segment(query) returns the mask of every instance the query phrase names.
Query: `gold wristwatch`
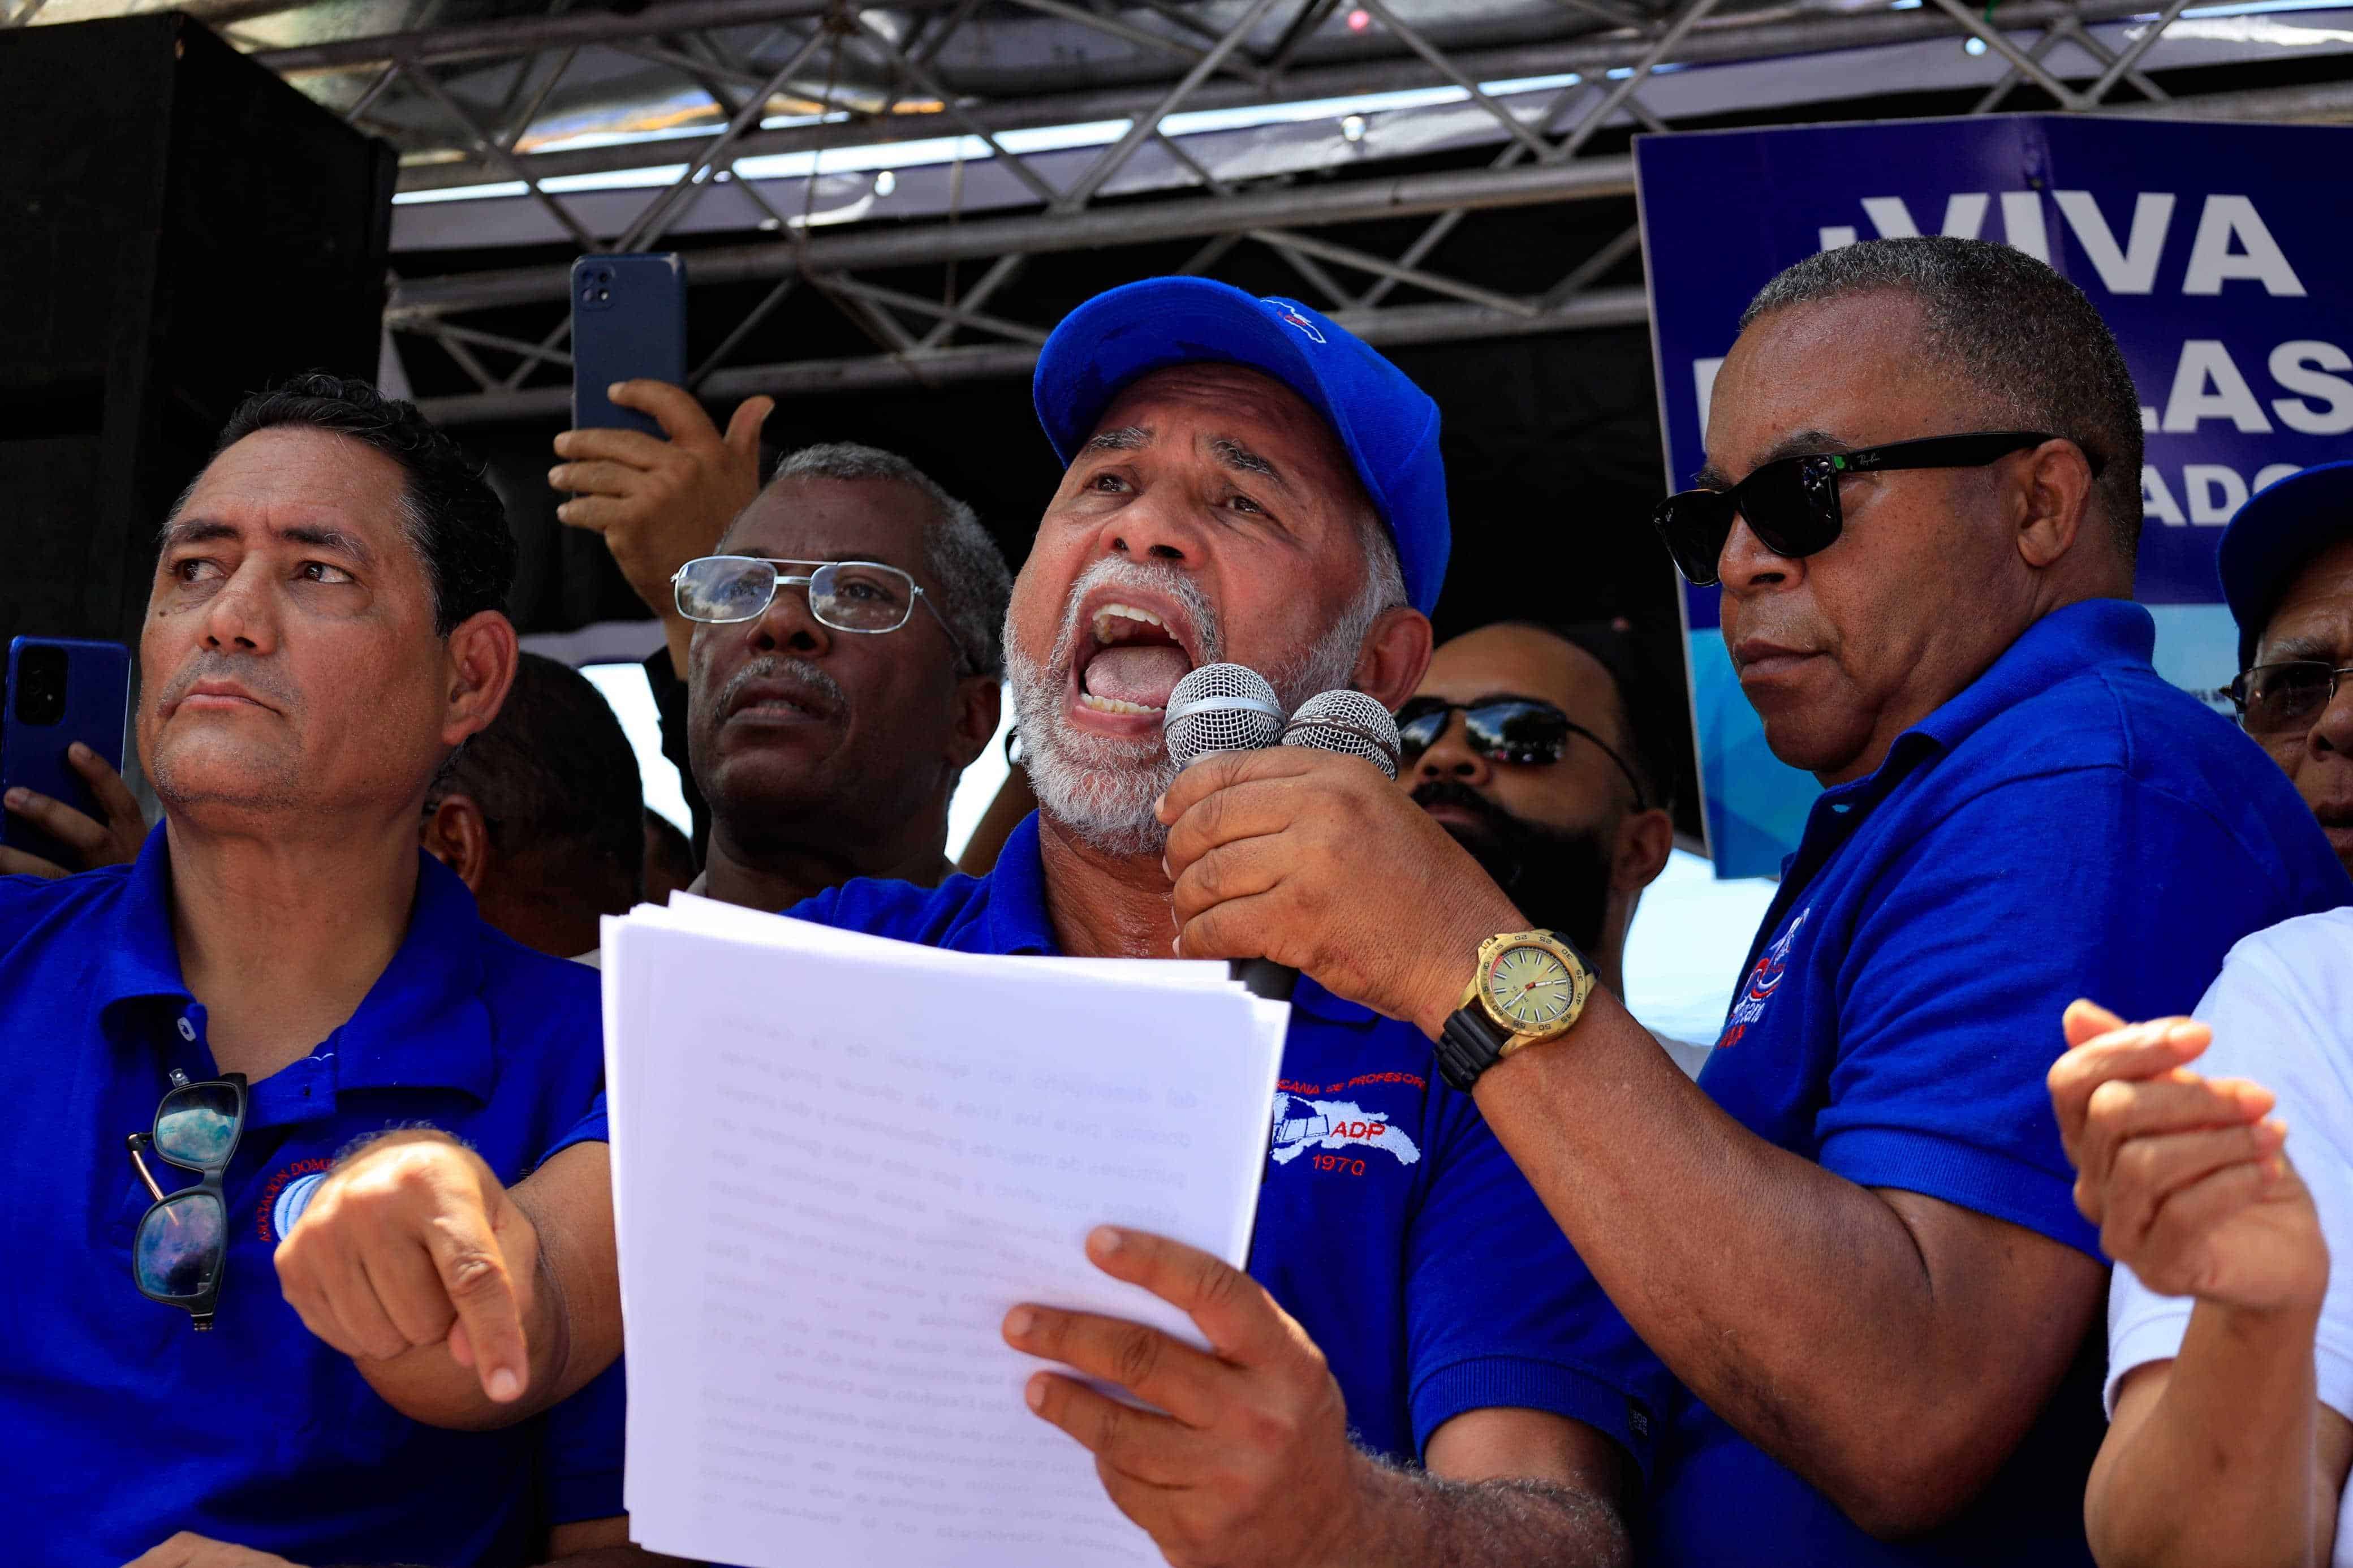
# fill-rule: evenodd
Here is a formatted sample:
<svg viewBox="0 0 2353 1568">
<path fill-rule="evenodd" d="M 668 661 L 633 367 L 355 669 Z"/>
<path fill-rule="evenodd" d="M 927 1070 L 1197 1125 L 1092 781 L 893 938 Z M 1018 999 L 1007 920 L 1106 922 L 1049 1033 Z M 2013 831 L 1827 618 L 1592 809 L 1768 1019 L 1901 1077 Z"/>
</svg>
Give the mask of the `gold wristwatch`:
<svg viewBox="0 0 2353 1568">
<path fill-rule="evenodd" d="M 1493 1065 L 1520 1049 L 1557 1039 L 1576 1026 L 1597 983 L 1590 965 L 1568 940 L 1555 931 L 1535 931 L 1496 934 L 1480 944 L 1476 970 L 1442 1031 L 1435 1050 L 1440 1073 L 1451 1087 L 1467 1092 Z"/>
</svg>

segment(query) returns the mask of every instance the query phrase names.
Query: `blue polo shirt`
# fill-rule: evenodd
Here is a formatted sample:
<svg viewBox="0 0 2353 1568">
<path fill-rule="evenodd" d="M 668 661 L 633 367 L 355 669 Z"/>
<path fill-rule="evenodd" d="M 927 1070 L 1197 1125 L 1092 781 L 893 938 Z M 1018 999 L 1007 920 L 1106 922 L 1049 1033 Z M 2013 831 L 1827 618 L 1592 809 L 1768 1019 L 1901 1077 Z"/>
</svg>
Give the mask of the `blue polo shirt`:
<svg viewBox="0 0 2353 1568">
<path fill-rule="evenodd" d="M 400 1416 L 370 1389 L 348 1359 L 311 1335 L 281 1297 L 271 1254 L 336 1155 L 359 1137 L 423 1122 L 463 1138 L 511 1184 L 556 1150 L 599 1093 L 600 1003 L 593 973 L 520 947 L 482 923 L 461 881 L 424 856 L 407 935 L 356 1012 L 310 1056 L 249 1086 L 247 1123 L 225 1180 L 230 1238 L 215 1331 L 196 1332 L 186 1311 L 142 1298 L 130 1272 L 132 1232 L 152 1201 L 125 1154 L 125 1134 L 149 1130 L 173 1068 L 199 1081 L 219 1076 L 206 1039 L 206 1013 L 185 986 L 170 926 L 168 838 L 159 826 L 134 864 L 52 881 L 0 878 L 0 1095 L 16 1111 L 0 1122 L 0 1234 L 8 1239 L 11 1279 L 0 1294 L 0 1489 L 12 1500 L 9 1560 L 67 1568 L 114 1568 L 184 1528 L 311 1563 L 411 1562 L 440 1568 L 527 1562 L 544 1435 L 536 1422 L 496 1433 L 443 1432 Z M 617 1486 L 600 1498 L 566 1493 L 578 1519 L 620 1512 Z M 168 1193 L 195 1184 L 196 1176 L 150 1156 L 147 1163 Z"/>
<path fill-rule="evenodd" d="M 1567 1416 L 1608 1435 L 1646 1467 L 1662 1373 L 1606 1299 L 1467 1097 L 1432 1073 L 1432 1046 L 1417 1029 L 1336 997 L 1304 977 L 1299 982 L 1271 1119 L 1270 1144 L 1249 1269 L 1321 1347 L 1344 1394 L 1355 1438 L 1368 1450 L 1402 1461 L 1419 1460 L 1432 1432 L 1453 1416 L 1493 1405 L 1530 1407 Z M 1057 951 L 1047 910 L 1036 816 L 1015 829 L 988 878 L 955 877 L 936 889 L 865 879 L 818 895 L 786 912 L 817 922 L 968 952 L 1050 954 Z"/>
<path fill-rule="evenodd" d="M 2253 931 L 2353 900 L 2353 888 L 2308 809 L 2278 768 L 2229 722 L 2154 673 L 2152 619 L 2137 605 L 2105 598 L 2063 608 L 2032 626 L 1975 682 L 1895 741 L 1879 770 L 1820 796 L 1764 923 L 1701 1086 L 1755 1133 L 1862 1185 L 1916 1192 L 2021 1226 L 2101 1259 L 2095 1229 L 2080 1217 L 2044 1083 L 2068 1002 L 2087 995 L 2130 1019 L 2190 1012 L 2232 944 Z M 2097 1331 L 2031 1432 L 1979 1500 L 1947 1528 L 1898 1544 L 1872 1541 L 1823 1497 L 1686 1395 L 1658 1463 L 1657 1521 L 1662 1562 L 1702 1564 L 1749 1560 L 1761 1541 L 1778 1560 L 1835 1564 L 2090 1563 L 2081 1519 L 2085 1479 L 2103 1432 Z"/>
</svg>

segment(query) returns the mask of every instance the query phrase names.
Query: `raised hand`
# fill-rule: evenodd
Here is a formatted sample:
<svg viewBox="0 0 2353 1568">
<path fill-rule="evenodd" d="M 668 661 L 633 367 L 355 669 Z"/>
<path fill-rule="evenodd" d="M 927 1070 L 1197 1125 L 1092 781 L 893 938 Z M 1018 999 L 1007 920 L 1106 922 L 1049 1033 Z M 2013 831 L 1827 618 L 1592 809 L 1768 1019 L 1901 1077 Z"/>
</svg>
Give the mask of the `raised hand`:
<svg viewBox="0 0 2353 1568">
<path fill-rule="evenodd" d="M 2076 1205 L 2101 1228 L 2102 1249 L 2155 1291 L 2251 1310 L 2317 1306 L 2327 1289 L 2328 1256 L 2310 1195 L 2284 1152 L 2288 1129 L 2268 1114 L 2275 1101 L 2270 1091 L 2244 1079 L 2208 1079 L 2187 1068 L 2211 1043 L 2211 1028 L 2191 1019 L 2171 1017 L 2132 1026 L 2092 1003 L 2078 1001 L 2063 1017 L 2069 1048 L 2050 1069 L 2048 1082 L 2067 1153 L 2077 1168 Z"/>
<path fill-rule="evenodd" d="M 556 510 L 560 521 L 598 532 L 633 590 L 674 632 L 686 626 L 677 613 L 670 579 L 685 562 L 712 552 L 731 520 L 759 492 L 759 431 L 775 403 L 765 396 L 748 399 L 735 409 L 723 437 L 691 395 L 666 382 L 636 380 L 617 384 L 610 391 L 613 403 L 650 415 L 669 439 L 622 429 L 574 429 L 554 437 L 554 451 L 565 460 L 549 470 L 551 486 L 575 494 Z M 682 647 L 682 638 L 673 636 L 674 654 Z"/>
</svg>

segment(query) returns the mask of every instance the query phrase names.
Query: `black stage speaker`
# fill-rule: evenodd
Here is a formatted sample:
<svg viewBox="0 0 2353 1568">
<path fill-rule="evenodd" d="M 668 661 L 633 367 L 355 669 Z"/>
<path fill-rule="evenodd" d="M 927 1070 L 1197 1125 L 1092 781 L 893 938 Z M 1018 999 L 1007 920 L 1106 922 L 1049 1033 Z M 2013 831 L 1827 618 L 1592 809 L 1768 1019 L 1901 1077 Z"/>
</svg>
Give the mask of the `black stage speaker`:
<svg viewBox="0 0 2353 1568">
<path fill-rule="evenodd" d="M 226 418 L 245 395 L 290 374 L 313 368 L 373 378 L 377 368 L 396 157 L 390 146 L 362 134 L 182 15 L 161 15 L 0 31 L 0 646 L 13 635 L 87 636 L 137 643 L 159 526 L 171 503 L 202 467 Z"/>
</svg>

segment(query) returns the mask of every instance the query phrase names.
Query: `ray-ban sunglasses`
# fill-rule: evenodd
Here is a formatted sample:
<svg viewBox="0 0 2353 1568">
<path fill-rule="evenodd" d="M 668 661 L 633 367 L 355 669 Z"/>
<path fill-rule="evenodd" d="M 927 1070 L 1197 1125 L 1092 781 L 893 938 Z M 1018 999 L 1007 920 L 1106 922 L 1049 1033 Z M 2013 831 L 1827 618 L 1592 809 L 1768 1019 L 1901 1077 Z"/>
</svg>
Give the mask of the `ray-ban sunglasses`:
<svg viewBox="0 0 2353 1568">
<path fill-rule="evenodd" d="M 1911 469 L 1984 467 L 2012 452 L 2060 438 L 2042 432 L 1999 431 L 1926 437 L 1845 452 L 1794 456 L 1761 465 L 1738 483 L 1725 489 L 1695 489 L 1669 496 L 1654 511 L 1654 521 L 1680 572 L 1694 586 L 1718 584 L 1720 558 L 1737 519 L 1745 519 L 1755 536 L 1776 555 L 1795 560 L 1824 551 L 1840 537 L 1844 524 L 1839 485 L 1844 478 L 1858 474 Z M 2101 461 L 2086 453 L 2094 475 L 2099 474 Z"/>
</svg>

